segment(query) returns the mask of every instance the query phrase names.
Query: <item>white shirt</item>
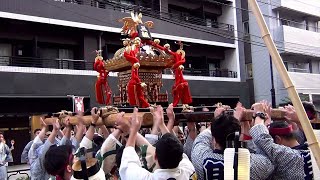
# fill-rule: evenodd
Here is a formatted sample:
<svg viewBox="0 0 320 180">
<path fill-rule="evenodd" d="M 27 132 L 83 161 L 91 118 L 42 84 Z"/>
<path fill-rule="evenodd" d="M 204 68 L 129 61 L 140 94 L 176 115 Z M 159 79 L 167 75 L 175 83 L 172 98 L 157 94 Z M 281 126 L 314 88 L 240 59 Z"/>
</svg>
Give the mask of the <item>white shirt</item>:
<svg viewBox="0 0 320 180">
<path fill-rule="evenodd" d="M 166 180 L 170 178 L 173 178 L 177 180 L 184 180 L 193 179 L 195 175 L 195 170 L 192 164 L 188 158 L 187 155 L 183 154 L 183 158 L 180 162 L 177 168 L 171 169 L 158 169 L 153 172 L 155 173 L 152 173 L 143 168 L 142 169 L 141 163 L 137 154 L 134 148 L 130 146 L 131 147 L 126 147 L 123 152 L 123 155 L 121 160 L 120 173 L 121 180 Z"/>
</svg>

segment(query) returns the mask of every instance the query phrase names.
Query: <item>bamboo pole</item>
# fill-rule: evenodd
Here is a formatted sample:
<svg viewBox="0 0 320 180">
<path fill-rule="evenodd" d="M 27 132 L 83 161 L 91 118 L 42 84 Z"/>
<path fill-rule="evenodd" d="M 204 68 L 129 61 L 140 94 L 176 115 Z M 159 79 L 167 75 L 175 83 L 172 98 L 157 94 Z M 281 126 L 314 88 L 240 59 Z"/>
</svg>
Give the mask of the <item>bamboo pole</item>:
<svg viewBox="0 0 320 180">
<path fill-rule="evenodd" d="M 295 108 L 302 127 L 307 139 L 307 141 L 317 163 L 318 167 L 320 167 L 320 147 L 313 130 L 310 122 L 307 116 L 300 99 L 297 92 L 287 71 L 280 55 L 272 39 L 269 31 L 260 9 L 256 0 L 248 0 L 251 9 L 257 20 L 258 25 L 261 31 L 262 37 L 267 47 L 272 58 L 272 61 L 275 65 L 278 71 L 286 89 L 287 89 L 289 96 Z"/>
</svg>

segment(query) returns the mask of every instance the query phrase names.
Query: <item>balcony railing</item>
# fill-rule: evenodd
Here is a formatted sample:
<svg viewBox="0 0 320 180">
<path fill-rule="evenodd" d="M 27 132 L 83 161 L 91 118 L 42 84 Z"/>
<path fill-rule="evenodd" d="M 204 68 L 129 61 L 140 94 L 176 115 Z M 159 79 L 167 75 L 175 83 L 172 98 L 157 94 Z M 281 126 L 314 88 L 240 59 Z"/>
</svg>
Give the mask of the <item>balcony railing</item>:
<svg viewBox="0 0 320 180">
<path fill-rule="evenodd" d="M 134 10 L 138 10 L 145 14 L 146 15 L 155 18 L 159 18 L 167 16 L 167 17 L 170 21 L 174 21 L 176 23 L 185 23 L 194 24 L 211 28 L 219 29 L 227 31 L 234 31 L 234 27 L 233 25 L 217 22 L 212 22 L 208 23 L 205 18 L 201 18 L 194 16 L 189 15 L 187 16 L 183 15 L 174 13 L 168 13 L 170 12 L 156 10 L 132 4 L 123 3 L 118 1 L 112 0 L 60 0 L 56 0 L 54 1 L 59 1 L 67 3 L 71 3 L 91 6 L 104 9 L 111 9 L 123 12 L 128 12 L 128 13 Z"/>
<path fill-rule="evenodd" d="M 88 67 L 92 67 L 91 63 L 84 60 L 63 59 L 50 59 L 40 58 L 28 57 L 8 56 L 0 56 L 0 66 L 8 66 L 29 67 L 47 68 L 60 69 L 71 69 L 84 70 L 88 68 Z"/>
<path fill-rule="evenodd" d="M 84 60 L 62 59 L 52 59 L 38 58 L 28 57 L 6 56 L 0 56 L 0 66 L 7 66 L 30 67 L 42 68 L 63 69 L 86 70 L 93 70 L 93 62 L 89 62 Z M 186 68 L 184 71 L 184 75 L 199 76 L 218 77 L 237 78 L 237 72 L 233 71 L 229 71 L 228 69 L 218 69 L 214 70 L 202 69 Z M 163 73 L 166 74 L 171 74 L 171 70 L 164 70 Z"/>
<path fill-rule="evenodd" d="M 201 26 L 204 26 L 210 28 L 214 28 L 223 30 L 228 31 L 234 31 L 234 27 L 233 25 L 217 22 L 211 21 L 210 19 L 209 23 L 206 19 L 197 17 L 196 16 L 186 15 L 181 14 L 183 13 L 171 12 L 173 13 L 168 13 L 170 18 L 175 20 L 178 22 L 184 22 Z"/>
<path fill-rule="evenodd" d="M 184 71 L 184 75 L 199 76 L 217 77 L 238 78 L 237 77 L 237 72 L 233 71 L 229 71 L 228 69 L 219 69 L 213 70 L 203 69 L 185 68 Z M 163 72 L 166 74 L 171 74 L 170 72 L 166 71 Z"/>
</svg>

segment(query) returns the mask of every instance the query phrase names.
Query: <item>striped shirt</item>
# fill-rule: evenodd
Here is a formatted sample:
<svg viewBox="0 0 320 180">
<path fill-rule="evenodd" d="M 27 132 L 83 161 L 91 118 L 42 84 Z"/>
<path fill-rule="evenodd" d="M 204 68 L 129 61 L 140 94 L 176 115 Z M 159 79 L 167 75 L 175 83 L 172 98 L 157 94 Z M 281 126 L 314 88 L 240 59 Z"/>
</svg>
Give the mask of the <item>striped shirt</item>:
<svg viewBox="0 0 320 180">
<path fill-rule="evenodd" d="M 256 146 L 275 164 L 276 168 L 272 178 L 279 180 L 290 180 L 297 179 L 302 180 L 304 179 L 309 180 L 313 179 L 312 165 L 311 160 L 311 156 L 309 151 L 307 148 L 303 148 L 303 146 L 299 146 L 292 148 L 274 143 L 274 141 L 269 132 L 266 126 L 262 125 L 256 125 L 251 128 L 250 133 Z"/>
<path fill-rule="evenodd" d="M 195 168 L 198 178 L 198 179 L 202 180 L 206 179 L 207 180 L 219 180 L 224 178 L 224 169 L 223 150 L 216 150 L 212 149 L 212 136 L 210 130 L 205 130 L 198 135 L 194 142 L 193 147 L 191 154 L 191 159 Z M 250 158 L 251 163 L 250 172 L 250 179 L 255 180 L 261 180 L 266 179 L 273 173 L 274 167 L 271 162 L 268 158 L 260 154 L 255 154 L 251 153 Z"/>
</svg>

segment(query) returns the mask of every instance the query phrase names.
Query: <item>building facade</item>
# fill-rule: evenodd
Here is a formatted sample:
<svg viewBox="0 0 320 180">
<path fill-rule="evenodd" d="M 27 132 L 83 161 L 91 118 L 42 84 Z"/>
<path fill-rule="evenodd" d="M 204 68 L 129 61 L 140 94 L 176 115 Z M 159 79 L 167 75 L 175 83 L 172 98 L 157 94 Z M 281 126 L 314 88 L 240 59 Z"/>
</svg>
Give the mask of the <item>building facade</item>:
<svg viewBox="0 0 320 180">
<path fill-rule="evenodd" d="M 320 55 L 320 31 L 319 27 L 320 15 L 320 1 L 314 0 L 305 1 L 295 0 L 263 0 L 258 2 L 267 24 L 273 37 L 284 63 L 295 86 L 302 100 L 312 101 L 316 105 L 319 110 L 320 107 Z M 269 55 L 268 51 L 264 45 L 262 39 L 259 37 L 261 33 L 257 25 L 256 20 L 252 13 L 248 13 L 248 20 L 244 22 L 245 31 L 250 35 L 250 46 L 247 47 L 246 56 L 252 60 L 246 64 L 249 79 L 253 80 L 255 98 L 257 101 L 265 99 L 271 102 L 273 88 L 274 90 L 275 104 L 278 105 L 284 104 L 290 101 L 286 90 L 274 65 L 270 66 L 271 57 Z"/>
<path fill-rule="evenodd" d="M 120 33 L 122 25 L 118 20 L 129 15 L 132 10 L 141 11 L 143 15 L 143 21 L 153 20 L 155 28 L 151 30 L 153 38 L 159 38 L 163 44 L 170 43 L 173 50 L 178 49 L 178 45 L 174 45 L 174 41 L 182 41 L 186 44 L 184 48 L 186 52 L 185 77 L 189 82 L 194 105 L 212 105 L 218 102 L 234 105 L 241 100 L 247 107 L 253 100 L 249 98 L 249 87 L 245 75 L 244 44 L 236 39 L 244 35 L 237 33 L 237 29 L 242 28 L 242 15 L 234 8 L 241 5 L 241 1 L 229 0 L 210 1 L 174 0 L 98 0 L 0 0 L 0 104 L 1 108 L 0 113 L 2 119 L 13 119 L 5 124 L 1 124 L 1 128 L 10 128 L 15 127 L 13 122 L 21 122 L 19 128 L 28 127 L 34 123 L 32 118 L 28 121 L 30 115 L 64 110 L 72 110 L 72 96 L 84 96 L 85 110 L 98 105 L 95 101 L 94 86 L 97 74 L 93 69 L 95 50 L 102 49 L 104 59 L 112 58 L 114 54 L 122 45 Z M 171 101 L 171 87 L 173 83 L 173 75 L 164 70 L 162 91 L 167 90 Z M 110 73 L 109 82 L 114 95 L 118 93 L 116 73 Z"/>
</svg>

